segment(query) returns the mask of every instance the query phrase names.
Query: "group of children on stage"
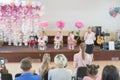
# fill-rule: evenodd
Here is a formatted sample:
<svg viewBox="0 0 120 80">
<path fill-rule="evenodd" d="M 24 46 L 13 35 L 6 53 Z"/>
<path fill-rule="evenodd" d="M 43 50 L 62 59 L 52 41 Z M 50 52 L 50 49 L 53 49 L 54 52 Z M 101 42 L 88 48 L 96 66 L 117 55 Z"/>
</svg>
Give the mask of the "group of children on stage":
<svg viewBox="0 0 120 80">
<path fill-rule="evenodd" d="M 31 32 L 29 36 L 26 36 L 22 33 L 24 32 L 19 32 L 19 34 L 16 34 L 15 38 L 16 37 L 14 41 L 13 39 L 13 45 L 16 46 L 22 46 L 22 44 L 23 42 L 25 46 L 28 46 L 34 48 L 37 46 L 38 43 L 38 50 L 45 50 L 47 47 L 48 40 L 48 36 L 46 34 L 44 30 L 41 35 L 38 37 L 38 36 L 33 33 L 35 32 Z M 56 49 L 56 50 L 61 48 L 62 46 L 63 48 L 63 36 L 61 31 L 58 31 L 55 36 L 54 39 L 54 49 Z M 74 36 L 74 32 L 72 32 L 74 31 L 70 32 L 69 31 L 67 40 L 68 44 L 68 49 L 73 50 L 74 50 L 74 45 L 75 47 L 74 40 L 75 42 Z M 8 42 L 8 45 L 10 45 L 12 44 Z"/>
</svg>

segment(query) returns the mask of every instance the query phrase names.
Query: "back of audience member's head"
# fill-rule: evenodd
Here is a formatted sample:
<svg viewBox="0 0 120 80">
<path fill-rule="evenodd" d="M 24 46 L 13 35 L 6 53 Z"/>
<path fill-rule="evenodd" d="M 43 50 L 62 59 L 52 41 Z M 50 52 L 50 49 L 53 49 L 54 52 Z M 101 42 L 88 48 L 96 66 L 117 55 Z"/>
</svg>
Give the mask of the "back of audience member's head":
<svg viewBox="0 0 120 80">
<path fill-rule="evenodd" d="M 57 54 L 54 59 L 54 61 L 56 65 L 58 68 L 62 68 L 66 67 L 67 63 L 67 58 L 62 54 Z"/>
<path fill-rule="evenodd" d="M 46 53 L 43 55 L 42 61 L 41 70 L 41 75 L 43 79 L 44 80 L 44 78 L 45 74 L 49 71 L 50 67 L 50 63 L 51 57 L 50 59 L 50 54 Z"/>
<path fill-rule="evenodd" d="M 21 66 L 20 66 L 23 71 L 29 71 L 32 67 L 32 58 L 28 57 L 24 58 L 21 60 Z"/>
<path fill-rule="evenodd" d="M 100 80 L 119 80 L 119 72 L 117 68 L 113 65 L 106 65 L 103 70 L 102 75 L 102 79 Z"/>
<path fill-rule="evenodd" d="M 50 54 L 49 53 L 45 53 L 43 56 L 42 61 L 42 63 L 50 63 L 51 57 L 50 59 Z"/>
<path fill-rule="evenodd" d="M 87 65 L 87 72 L 88 76 L 91 75 L 89 76 L 93 76 L 97 75 L 98 71 L 99 65 L 95 65 L 93 64 L 91 65 Z"/>
</svg>

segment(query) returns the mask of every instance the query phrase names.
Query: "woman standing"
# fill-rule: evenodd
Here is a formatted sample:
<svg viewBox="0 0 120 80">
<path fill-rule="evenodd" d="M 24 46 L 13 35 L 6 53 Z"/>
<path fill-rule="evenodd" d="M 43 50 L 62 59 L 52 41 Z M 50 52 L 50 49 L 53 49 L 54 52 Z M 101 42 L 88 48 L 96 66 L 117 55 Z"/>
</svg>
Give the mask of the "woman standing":
<svg viewBox="0 0 120 80">
<path fill-rule="evenodd" d="M 84 38 L 86 46 L 86 51 L 85 52 L 91 56 L 91 57 L 93 61 L 93 52 L 94 44 L 94 40 L 96 40 L 95 33 L 93 32 L 92 31 L 91 27 L 88 27 L 88 29 L 84 36 Z"/>
</svg>

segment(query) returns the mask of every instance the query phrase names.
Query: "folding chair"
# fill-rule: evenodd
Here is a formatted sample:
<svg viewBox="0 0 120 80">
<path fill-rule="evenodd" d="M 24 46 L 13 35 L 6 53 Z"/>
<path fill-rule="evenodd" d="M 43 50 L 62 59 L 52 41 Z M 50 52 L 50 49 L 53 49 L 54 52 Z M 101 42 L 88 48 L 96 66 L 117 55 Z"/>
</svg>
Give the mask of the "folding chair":
<svg viewBox="0 0 120 80">
<path fill-rule="evenodd" d="M 4 73 L 6 74 L 1 74 L 1 79 L 4 80 L 13 80 L 12 75 L 11 73 Z"/>
</svg>

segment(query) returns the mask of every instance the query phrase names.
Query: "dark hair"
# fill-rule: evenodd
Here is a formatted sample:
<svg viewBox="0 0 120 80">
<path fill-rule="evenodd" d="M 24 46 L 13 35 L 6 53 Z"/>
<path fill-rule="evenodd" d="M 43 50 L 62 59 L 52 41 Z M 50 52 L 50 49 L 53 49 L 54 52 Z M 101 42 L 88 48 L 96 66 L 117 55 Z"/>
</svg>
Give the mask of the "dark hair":
<svg viewBox="0 0 120 80">
<path fill-rule="evenodd" d="M 99 65 L 95 65 L 94 64 L 90 65 L 87 65 L 87 71 L 88 75 L 89 75 L 93 76 L 97 74 L 98 72 Z"/>
<path fill-rule="evenodd" d="M 100 80 L 119 80 L 119 72 L 117 68 L 113 65 L 108 65 L 104 67 L 102 74 L 102 79 Z"/>
<path fill-rule="evenodd" d="M 28 57 L 27 58 L 23 58 L 21 61 L 21 66 L 20 66 L 23 71 L 27 71 L 31 69 L 32 67 L 32 58 Z"/>
</svg>

